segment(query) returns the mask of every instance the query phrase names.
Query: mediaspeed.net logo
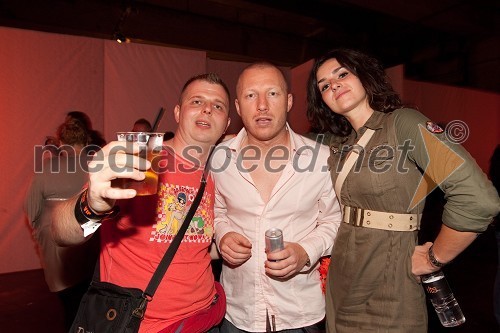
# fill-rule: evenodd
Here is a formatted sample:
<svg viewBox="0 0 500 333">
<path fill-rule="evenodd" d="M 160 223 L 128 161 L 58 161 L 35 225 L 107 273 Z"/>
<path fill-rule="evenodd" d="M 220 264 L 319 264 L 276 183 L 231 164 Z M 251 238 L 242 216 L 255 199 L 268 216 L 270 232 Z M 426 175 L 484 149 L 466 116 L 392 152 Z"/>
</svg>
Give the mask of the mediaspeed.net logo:
<svg viewBox="0 0 500 333">
<path fill-rule="evenodd" d="M 107 156 L 99 149 L 84 149 L 77 153 L 72 146 L 65 146 L 62 153 L 56 153 L 55 157 L 45 146 L 38 145 L 34 147 L 34 173 L 40 173 L 48 172 L 53 173 L 65 172 L 70 173 L 81 171 L 89 173 L 98 172 L 108 167 L 115 172 L 129 171 L 133 162 L 132 143 L 126 142 L 108 149 Z M 322 172 L 328 172 L 327 159 L 319 159 L 321 149 L 326 149 L 319 141 L 312 145 L 305 145 L 291 151 L 287 145 L 276 145 L 264 153 L 259 147 L 251 145 L 246 146 L 236 153 L 234 161 L 239 172 L 244 173 L 251 173 L 262 163 L 267 173 L 281 173 L 289 161 L 294 171 L 299 173 L 312 172 L 319 166 Z M 150 161 L 152 170 L 158 174 L 170 172 L 193 173 L 203 166 L 205 162 L 198 159 L 203 149 L 195 144 L 183 148 L 181 152 L 174 151 L 171 147 L 163 146 L 154 154 L 139 154 L 141 158 L 138 168 L 142 170 L 146 169 L 146 156 Z M 226 159 L 220 166 L 211 165 L 210 171 L 214 173 L 224 172 L 233 163 L 232 159 Z M 213 146 L 212 157 L 219 153 L 223 156 L 232 156 L 232 149 L 226 146 Z M 44 163 L 44 157 L 52 157 L 48 163 Z M 181 157 L 181 163 L 174 162 Z M 71 161 L 64 157 L 72 156 Z"/>
<path fill-rule="evenodd" d="M 427 152 L 432 150 L 433 154 L 428 154 L 429 162 L 409 205 L 408 211 L 413 209 L 464 163 L 464 159 L 438 138 L 436 134 L 446 135 L 446 140 L 451 144 L 461 144 L 468 138 L 469 129 L 465 123 L 459 120 L 455 120 L 448 123 L 444 131 L 436 124 L 429 122 L 424 126 L 419 124 L 419 130 Z M 272 162 L 291 160 L 295 172 L 313 172 L 315 164 L 320 162 L 321 172 L 330 172 L 326 160 L 318 159 L 321 144 L 316 141 L 314 146 L 305 146 L 295 152 L 292 157 L 287 146 L 278 146 L 263 154 L 258 147 L 246 147 L 239 152 L 239 157 L 234 159 L 239 171 L 243 173 L 253 171 L 263 157 L 265 161 L 264 165 L 269 173 L 280 172 L 284 169 L 282 164 L 279 168 L 272 168 Z M 92 145 L 78 154 L 77 158 L 73 160 L 73 164 L 67 164 L 65 172 L 74 173 L 79 168 L 87 172 L 98 172 L 104 165 L 104 157 L 98 147 Z M 383 145 L 370 152 L 359 151 L 361 159 L 366 158 L 370 161 L 368 165 L 370 172 L 383 173 L 392 167 L 396 167 L 398 172 L 406 172 L 409 170 L 403 166 L 403 161 L 397 161 L 392 165 L 383 165 L 379 168 L 375 165 L 380 153 L 388 153 L 395 148 Z M 192 162 L 193 167 L 176 171 L 171 168 L 178 165 L 171 160 L 166 163 L 168 167 L 155 171 L 159 173 L 164 172 L 184 172 L 188 173 L 196 171 L 202 163 L 194 157 L 193 151 L 199 151 L 200 147 L 192 146 L 185 148 L 181 155 L 186 160 Z M 35 173 L 42 173 L 46 166 L 42 163 L 44 154 L 49 154 L 46 146 L 35 146 L 34 153 Z M 408 152 L 416 148 L 409 142 L 404 142 L 406 144 L 396 147 L 402 151 L 400 158 L 405 160 Z M 52 173 L 57 173 L 63 171 L 60 165 L 60 160 L 56 159 L 47 167 L 51 170 L 45 170 Z M 119 172 L 127 169 L 116 164 L 115 155 L 111 154 L 108 158 L 110 167 Z M 310 158 L 305 166 L 298 163 L 298 156 L 307 152 Z M 228 159 L 221 167 L 211 169 L 212 172 L 224 172 L 229 165 Z M 225 150 L 224 155 L 231 156 L 231 149 L 223 146 L 216 146 L 214 150 Z M 116 146 L 114 153 L 125 152 L 131 148 Z M 360 172 L 361 165 L 358 160 L 352 172 Z M 89 169 L 88 163 L 91 158 L 96 162 L 93 168 Z M 347 154 L 352 150 L 356 151 L 355 147 L 351 146 L 348 150 L 341 152 Z M 339 173 L 342 168 L 340 162 L 334 172 Z M 170 160 L 177 155 L 172 152 Z M 69 145 L 66 149 L 72 149 Z"/>
</svg>

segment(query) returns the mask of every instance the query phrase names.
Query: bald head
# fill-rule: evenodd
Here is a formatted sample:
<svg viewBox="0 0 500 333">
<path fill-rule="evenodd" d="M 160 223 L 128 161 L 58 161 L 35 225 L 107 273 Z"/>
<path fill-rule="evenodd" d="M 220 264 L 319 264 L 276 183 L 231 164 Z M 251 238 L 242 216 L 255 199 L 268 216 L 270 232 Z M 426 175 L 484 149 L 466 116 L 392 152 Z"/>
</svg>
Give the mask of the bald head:
<svg viewBox="0 0 500 333">
<path fill-rule="evenodd" d="M 271 69 L 276 72 L 277 76 L 278 76 L 280 81 L 280 85 L 285 92 L 289 92 L 288 84 L 284 75 L 282 71 L 276 66 L 268 62 L 259 62 L 248 65 L 240 74 L 237 82 L 236 89 L 237 96 L 239 96 L 242 89 L 243 89 L 242 85 L 247 74 L 256 71 L 267 69 Z"/>
</svg>

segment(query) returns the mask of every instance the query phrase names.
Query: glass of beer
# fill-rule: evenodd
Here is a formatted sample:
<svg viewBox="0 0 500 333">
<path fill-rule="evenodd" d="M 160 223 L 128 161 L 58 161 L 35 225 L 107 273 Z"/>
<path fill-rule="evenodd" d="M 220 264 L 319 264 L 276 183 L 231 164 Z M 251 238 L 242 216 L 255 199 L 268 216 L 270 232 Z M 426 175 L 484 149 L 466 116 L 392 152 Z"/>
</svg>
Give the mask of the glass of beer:
<svg viewBox="0 0 500 333">
<path fill-rule="evenodd" d="M 151 162 L 151 168 L 145 171 L 146 175 L 145 180 L 139 181 L 128 178 L 119 178 L 112 180 L 112 187 L 115 187 L 125 189 L 135 189 L 137 193 L 137 196 L 143 196 L 156 194 L 158 186 L 158 165 L 153 165 L 158 163 L 160 154 L 162 149 L 163 139 L 164 133 L 138 132 L 117 132 L 117 138 L 119 142 L 131 143 L 135 142 L 139 144 L 139 153 L 134 154 Z"/>
</svg>

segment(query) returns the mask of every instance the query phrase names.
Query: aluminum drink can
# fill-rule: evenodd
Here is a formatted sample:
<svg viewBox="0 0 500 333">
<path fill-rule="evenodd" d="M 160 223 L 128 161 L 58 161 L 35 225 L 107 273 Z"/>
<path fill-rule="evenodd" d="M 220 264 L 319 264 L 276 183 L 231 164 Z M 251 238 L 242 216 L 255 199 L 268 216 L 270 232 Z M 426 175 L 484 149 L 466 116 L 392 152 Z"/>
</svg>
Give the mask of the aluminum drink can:
<svg viewBox="0 0 500 333">
<path fill-rule="evenodd" d="M 277 251 L 284 249 L 283 236 L 282 230 L 281 230 L 277 228 L 270 228 L 272 229 L 268 229 L 265 233 L 265 238 L 266 252 L 269 253 Z"/>
</svg>

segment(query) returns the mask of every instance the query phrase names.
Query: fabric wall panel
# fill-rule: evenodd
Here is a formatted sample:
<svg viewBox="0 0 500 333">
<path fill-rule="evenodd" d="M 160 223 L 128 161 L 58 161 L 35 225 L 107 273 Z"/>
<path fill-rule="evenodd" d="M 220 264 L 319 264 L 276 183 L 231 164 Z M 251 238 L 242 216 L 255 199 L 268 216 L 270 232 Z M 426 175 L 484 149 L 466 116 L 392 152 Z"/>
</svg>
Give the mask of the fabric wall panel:
<svg viewBox="0 0 500 333">
<path fill-rule="evenodd" d="M 206 52 L 170 48 L 140 44 L 119 44 L 113 41 L 105 41 L 104 67 L 105 105 L 105 132 L 107 140 L 115 140 L 115 132 L 131 130 L 135 121 L 140 118 L 145 118 L 153 124 L 161 107 L 165 107 L 165 113 L 158 130 L 161 132 L 174 131 L 177 126 L 173 114 L 173 110 L 178 101 L 179 94 L 185 81 L 194 75 L 206 72 Z"/>
<path fill-rule="evenodd" d="M 46 135 L 54 135 L 58 125 L 64 121 L 65 114 L 71 110 L 80 110 L 89 114 L 96 128 L 102 128 L 103 110 L 103 83 L 102 79 L 103 65 L 103 44 L 101 40 L 95 39 L 6 28 L 0 28 L 0 106 L 0 138 L 3 143 L 0 147 L 0 172 L 2 179 L 0 190 L 0 252 L 2 256 L 0 263 L 0 273 L 39 268 L 40 266 L 29 230 L 26 224 L 23 209 L 24 197 L 32 176 L 34 167 L 34 145 L 43 145 Z"/>
</svg>

